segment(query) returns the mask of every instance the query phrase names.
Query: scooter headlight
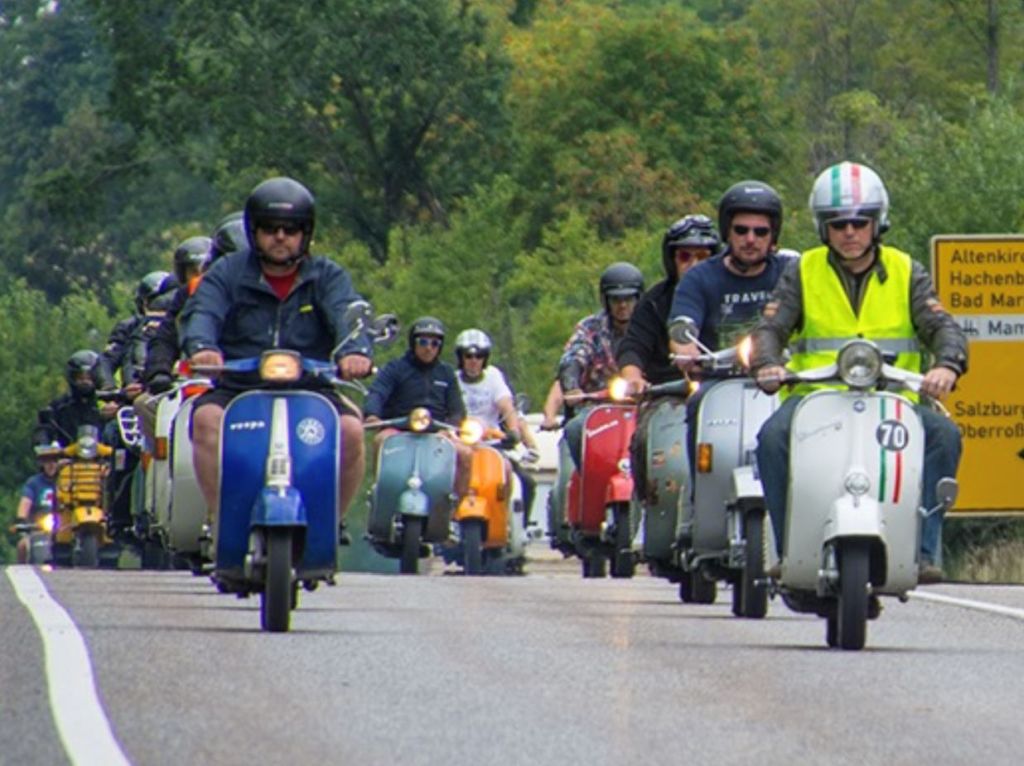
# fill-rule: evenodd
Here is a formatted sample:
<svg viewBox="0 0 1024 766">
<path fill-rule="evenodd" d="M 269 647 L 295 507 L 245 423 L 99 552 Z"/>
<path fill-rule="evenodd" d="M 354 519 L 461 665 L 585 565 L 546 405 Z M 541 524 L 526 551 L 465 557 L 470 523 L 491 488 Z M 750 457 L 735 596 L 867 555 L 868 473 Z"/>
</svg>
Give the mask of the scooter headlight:
<svg viewBox="0 0 1024 766">
<path fill-rule="evenodd" d="M 613 401 L 625 401 L 629 396 L 630 384 L 625 378 L 615 377 L 608 382 L 608 394 Z"/>
<path fill-rule="evenodd" d="M 738 364 L 744 369 L 749 369 L 752 352 L 752 337 L 749 335 L 743 337 L 736 347 Z"/>
<path fill-rule="evenodd" d="M 468 445 L 472 445 L 478 443 L 483 438 L 485 430 L 483 423 L 479 420 L 475 418 L 467 418 L 460 424 L 459 437 L 462 442 Z"/>
<path fill-rule="evenodd" d="M 286 383 L 298 380 L 302 371 L 300 355 L 296 352 L 287 350 L 276 350 L 263 353 L 261 358 L 259 371 L 262 380 L 270 382 Z"/>
<path fill-rule="evenodd" d="M 413 409 L 410 413 L 408 422 L 410 430 L 416 432 L 422 432 L 428 429 L 432 421 L 432 417 L 429 409 L 421 407 Z"/>
<path fill-rule="evenodd" d="M 852 388 L 868 388 L 874 385 L 880 377 L 883 363 L 882 354 L 876 346 L 868 341 L 856 340 L 847 343 L 840 349 L 837 360 L 837 370 L 842 381 Z"/>
<path fill-rule="evenodd" d="M 47 533 L 52 533 L 54 526 L 54 517 L 52 513 L 44 513 L 37 520 L 37 525 L 40 530 Z"/>
<path fill-rule="evenodd" d="M 866 495 L 871 490 L 871 483 L 870 479 L 865 473 L 858 471 L 854 471 L 847 475 L 844 483 L 846 489 L 851 495 L 858 496 Z"/>
</svg>

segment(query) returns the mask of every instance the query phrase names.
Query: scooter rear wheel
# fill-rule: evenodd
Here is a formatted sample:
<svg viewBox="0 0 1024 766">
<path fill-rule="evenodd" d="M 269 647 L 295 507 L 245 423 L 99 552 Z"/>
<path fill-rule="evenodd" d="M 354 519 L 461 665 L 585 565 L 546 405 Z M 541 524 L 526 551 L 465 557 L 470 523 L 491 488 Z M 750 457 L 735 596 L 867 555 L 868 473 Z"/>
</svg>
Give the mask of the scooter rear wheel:
<svg viewBox="0 0 1024 766">
<path fill-rule="evenodd" d="M 684 572 L 681 576 L 679 584 L 680 599 L 685 603 L 704 604 L 713 604 L 717 598 L 717 582 L 705 577 L 703 571 L 698 569 L 688 572 Z"/>
<path fill-rule="evenodd" d="M 400 561 L 400 574 L 418 574 L 420 540 L 422 531 L 423 520 L 418 517 L 410 516 L 403 519 L 402 545 Z"/>
<path fill-rule="evenodd" d="M 290 625 L 290 614 L 292 607 L 293 584 L 292 579 L 292 537 L 291 530 L 286 528 L 270 528 L 266 534 L 266 563 L 264 588 L 261 599 L 261 621 L 263 629 L 272 632 L 288 632 Z"/>
</svg>

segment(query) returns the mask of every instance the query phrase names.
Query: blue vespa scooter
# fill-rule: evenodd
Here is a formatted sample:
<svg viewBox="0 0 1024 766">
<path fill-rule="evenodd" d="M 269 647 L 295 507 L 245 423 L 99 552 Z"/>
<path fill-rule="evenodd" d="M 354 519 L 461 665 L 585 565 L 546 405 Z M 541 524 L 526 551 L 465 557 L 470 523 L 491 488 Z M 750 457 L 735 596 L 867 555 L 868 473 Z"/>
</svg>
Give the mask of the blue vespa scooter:
<svg viewBox="0 0 1024 766">
<path fill-rule="evenodd" d="M 339 416 L 333 404 L 319 393 L 286 388 L 307 371 L 337 385 L 347 384 L 335 376 L 336 366 L 327 361 L 304 359 L 297 352 L 273 348 L 257 359 L 230 360 L 221 369 L 197 368 L 200 373 L 257 371 L 268 387 L 238 395 L 225 409 L 221 433 L 220 508 L 214 532 L 216 557 L 214 578 L 220 589 L 244 596 L 259 592 L 262 629 L 272 632 L 289 631 L 291 610 L 297 606 L 299 585 L 311 592 L 322 582 L 333 584 L 337 566 L 339 474 L 341 446 Z M 393 340 L 398 324 L 390 314 L 374 320 L 368 303 L 358 301 L 345 314 L 351 338 L 366 330 L 375 344 Z"/>
</svg>

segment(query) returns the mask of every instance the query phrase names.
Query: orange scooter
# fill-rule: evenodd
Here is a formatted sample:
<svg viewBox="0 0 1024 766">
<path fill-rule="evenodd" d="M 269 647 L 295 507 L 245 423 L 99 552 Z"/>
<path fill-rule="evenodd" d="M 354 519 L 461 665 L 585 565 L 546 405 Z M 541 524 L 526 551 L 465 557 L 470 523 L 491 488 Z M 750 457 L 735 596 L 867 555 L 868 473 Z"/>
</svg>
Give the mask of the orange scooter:
<svg viewBox="0 0 1024 766">
<path fill-rule="evenodd" d="M 502 450 L 502 446 L 511 446 L 506 435 L 499 429 L 486 429 L 477 421 L 470 419 L 463 424 L 460 435 L 463 441 L 474 445 L 469 486 L 453 514 L 453 520 L 458 526 L 461 544 L 449 550 L 441 550 L 445 560 L 459 562 L 467 575 L 476 575 L 486 573 L 521 573 L 525 558 L 525 535 L 516 515 L 512 500 L 513 476 L 509 462 Z"/>
</svg>

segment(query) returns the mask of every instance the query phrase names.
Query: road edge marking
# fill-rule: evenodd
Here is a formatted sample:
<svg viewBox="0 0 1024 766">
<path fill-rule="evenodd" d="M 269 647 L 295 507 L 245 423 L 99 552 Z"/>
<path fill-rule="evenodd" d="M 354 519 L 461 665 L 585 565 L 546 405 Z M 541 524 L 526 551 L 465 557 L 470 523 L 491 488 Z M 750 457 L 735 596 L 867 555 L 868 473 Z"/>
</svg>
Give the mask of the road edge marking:
<svg viewBox="0 0 1024 766">
<path fill-rule="evenodd" d="M 95 681 L 85 641 L 67 611 L 51 596 L 42 581 L 32 568 L 24 566 L 8 566 L 6 572 L 16 594 L 31 616 L 41 637 L 44 648 L 44 666 L 51 709 L 59 736 L 69 760 L 77 766 L 87 764 L 126 766 L 130 763 L 114 736 L 96 691 Z"/>
<path fill-rule="evenodd" d="M 959 598 L 940 594 L 918 592 L 914 591 L 907 594 L 910 598 L 945 604 L 992 613 L 1024 621 L 1024 609 L 1013 608 L 991 603 Z"/>
</svg>

